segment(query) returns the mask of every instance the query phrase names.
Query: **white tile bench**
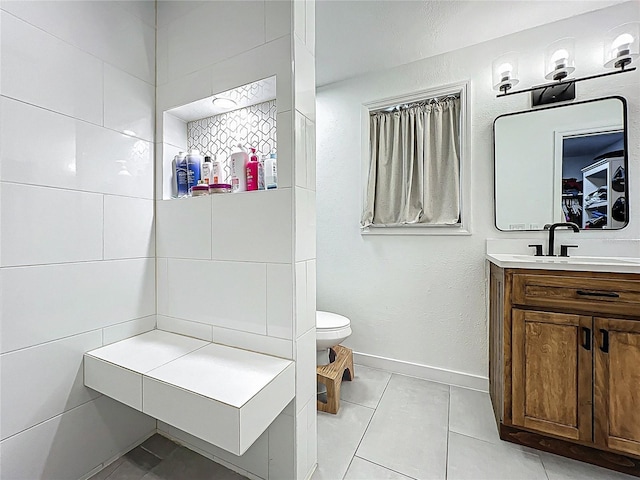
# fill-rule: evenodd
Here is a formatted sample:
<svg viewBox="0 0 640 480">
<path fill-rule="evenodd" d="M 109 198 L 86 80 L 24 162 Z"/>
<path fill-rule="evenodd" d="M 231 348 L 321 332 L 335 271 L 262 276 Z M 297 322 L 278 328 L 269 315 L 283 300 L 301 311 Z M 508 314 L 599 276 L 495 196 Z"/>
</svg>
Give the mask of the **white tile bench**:
<svg viewBox="0 0 640 480">
<path fill-rule="evenodd" d="M 295 393 L 295 369 L 293 361 L 213 343 L 159 330 L 155 330 L 84 353 L 84 382 L 87 386 L 166 423 L 174 426 L 236 455 L 242 455 L 267 428 L 293 398 Z"/>
</svg>

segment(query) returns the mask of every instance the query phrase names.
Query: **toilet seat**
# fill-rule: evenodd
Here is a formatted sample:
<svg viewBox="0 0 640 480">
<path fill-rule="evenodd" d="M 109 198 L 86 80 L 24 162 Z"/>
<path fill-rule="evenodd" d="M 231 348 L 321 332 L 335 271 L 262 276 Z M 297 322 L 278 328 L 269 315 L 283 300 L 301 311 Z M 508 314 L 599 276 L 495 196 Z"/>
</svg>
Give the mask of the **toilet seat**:
<svg viewBox="0 0 640 480">
<path fill-rule="evenodd" d="M 342 330 L 350 326 L 350 321 L 348 318 L 341 315 L 330 312 L 320 311 L 316 311 L 316 327 L 317 331 L 326 331 L 326 332 L 338 330 Z"/>
</svg>

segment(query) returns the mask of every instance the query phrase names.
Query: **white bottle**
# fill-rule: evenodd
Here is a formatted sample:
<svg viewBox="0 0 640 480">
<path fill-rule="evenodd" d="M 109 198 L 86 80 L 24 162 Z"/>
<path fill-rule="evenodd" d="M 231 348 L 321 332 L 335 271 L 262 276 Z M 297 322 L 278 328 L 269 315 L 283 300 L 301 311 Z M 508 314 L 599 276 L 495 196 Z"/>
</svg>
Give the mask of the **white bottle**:
<svg viewBox="0 0 640 480">
<path fill-rule="evenodd" d="M 236 151 L 232 153 L 230 158 L 232 186 L 233 192 L 243 192 L 247 190 L 246 173 L 246 166 L 249 160 L 249 156 L 242 146 L 242 144 L 238 144 Z"/>
<path fill-rule="evenodd" d="M 222 171 L 220 162 L 217 159 L 215 155 L 213 155 L 212 170 L 212 177 L 210 183 L 211 184 L 218 184 L 222 183 Z"/>
<path fill-rule="evenodd" d="M 211 180 L 212 180 L 212 172 L 213 168 L 212 166 L 211 157 L 209 156 L 205 156 L 204 161 L 202 165 L 202 173 L 201 178 L 207 185 L 213 183 Z"/>
<path fill-rule="evenodd" d="M 277 188 L 277 159 L 275 153 L 271 153 L 269 158 L 265 160 L 264 165 L 264 171 L 265 185 L 266 189 L 273 189 Z"/>
</svg>

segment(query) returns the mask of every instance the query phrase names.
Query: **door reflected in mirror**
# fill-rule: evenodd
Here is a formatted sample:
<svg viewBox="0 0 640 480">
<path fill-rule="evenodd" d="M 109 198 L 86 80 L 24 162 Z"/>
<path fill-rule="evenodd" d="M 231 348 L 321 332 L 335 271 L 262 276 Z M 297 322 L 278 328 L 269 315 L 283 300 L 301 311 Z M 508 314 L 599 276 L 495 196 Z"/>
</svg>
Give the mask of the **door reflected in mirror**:
<svg viewBox="0 0 640 480">
<path fill-rule="evenodd" d="M 495 222 L 498 230 L 542 230 L 545 224 L 570 221 L 585 229 L 620 229 L 627 225 L 628 219 L 626 132 L 626 102 L 620 97 L 612 97 L 597 100 L 509 114 L 498 117 L 494 123 L 495 203 Z"/>
</svg>

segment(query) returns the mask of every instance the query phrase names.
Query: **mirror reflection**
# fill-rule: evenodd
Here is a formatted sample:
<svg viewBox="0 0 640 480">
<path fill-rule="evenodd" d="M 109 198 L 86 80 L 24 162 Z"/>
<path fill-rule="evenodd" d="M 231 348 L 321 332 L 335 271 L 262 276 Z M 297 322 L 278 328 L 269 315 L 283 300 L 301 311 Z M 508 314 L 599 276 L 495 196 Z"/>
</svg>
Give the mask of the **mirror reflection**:
<svg viewBox="0 0 640 480">
<path fill-rule="evenodd" d="M 499 230 L 541 230 L 545 224 L 570 221 L 585 229 L 620 229 L 627 225 L 626 146 L 626 106 L 623 98 L 613 97 L 603 99 L 499 116 L 494 123 L 495 181 L 495 223 Z"/>
</svg>

